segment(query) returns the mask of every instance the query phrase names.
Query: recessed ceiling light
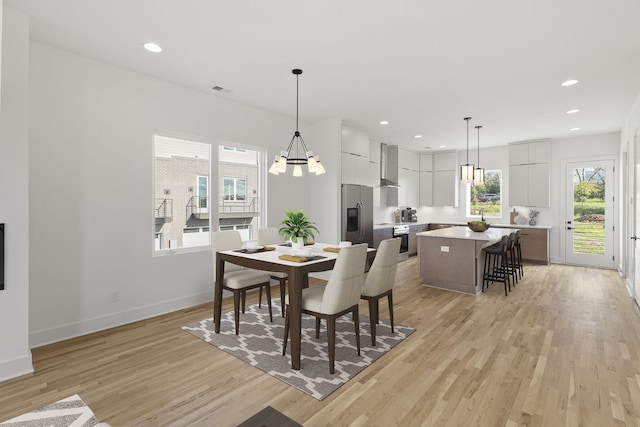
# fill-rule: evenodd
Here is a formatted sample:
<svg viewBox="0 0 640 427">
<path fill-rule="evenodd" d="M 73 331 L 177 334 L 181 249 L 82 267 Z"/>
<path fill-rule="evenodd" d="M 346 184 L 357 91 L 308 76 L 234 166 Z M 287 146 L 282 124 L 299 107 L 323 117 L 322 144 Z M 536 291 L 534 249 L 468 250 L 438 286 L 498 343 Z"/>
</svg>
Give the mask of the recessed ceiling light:
<svg viewBox="0 0 640 427">
<path fill-rule="evenodd" d="M 447 146 L 445 145 L 440 145 L 439 148 L 444 148 Z"/>
<path fill-rule="evenodd" d="M 144 43 L 143 46 L 147 51 L 155 53 L 158 53 L 162 51 L 162 48 L 158 45 L 152 42 L 146 42 L 148 43 Z"/>
<path fill-rule="evenodd" d="M 572 79 L 568 79 L 570 80 L 567 80 L 562 83 L 561 82 L 561 86 L 571 86 L 576 84 L 577 82 L 578 84 L 578 80 Z"/>
<path fill-rule="evenodd" d="M 431 147 L 429 146 L 426 146 L 422 148 L 426 149 L 431 149 Z"/>
<path fill-rule="evenodd" d="M 415 135 L 416 140 L 417 139 L 422 138 L 422 135 Z"/>
<path fill-rule="evenodd" d="M 569 129 L 572 131 L 577 131 L 581 129 L 578 127 L 574 128 Z"/>
<path fill-rule="evenodd" d="M 581 110 L 577 109 L 573 109 L 568 111 L 567 110 L 566 114 L 574 114 L 579 112 Z"/>
<path fill-rule="evenodd" d="M 389 123 L 388 121 L 384 120 L 379 122 L 381 123 L 379 124 L 384 125 L 388 125 Z"/>
</svg>

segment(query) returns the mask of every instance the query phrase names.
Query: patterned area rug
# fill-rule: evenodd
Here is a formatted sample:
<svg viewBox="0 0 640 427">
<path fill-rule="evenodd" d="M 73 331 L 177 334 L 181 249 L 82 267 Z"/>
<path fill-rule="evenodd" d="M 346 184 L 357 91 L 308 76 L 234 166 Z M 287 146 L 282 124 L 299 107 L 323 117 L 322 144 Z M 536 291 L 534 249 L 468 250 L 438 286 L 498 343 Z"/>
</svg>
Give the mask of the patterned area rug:
<svg viewBox="0 0 640 427">
<path fill-rule="evenodd" d="M 75 427 L 85 427 L 94 426 L 99 424 L 92 411 L 78 395 L 75 395 L 25 414 L 19 416 L 1 423 L 0 426 L 5 427 Z"/>
<path fill-rule="evenodd" d="M 283 330 L 284 319 L 279 315 L 280 311 L 279 305 L 274 299 L 273 304 L 274 322 L 270 322 L 266 304 L 259 309 L 257 305 L 248 306 L 245 314 L 241 314 L 239 336 L 234 335 L 233 311 L 223 314 L 220 334 L 214 334 L 212 317 L 182 327 L 182 329 L 255 367 L 320 400 L 325 398 L 339 387 L 402 341 L 416 330 L 395 324 L 393 335 L 387 322 L 380 322 L 376 330 L 376 347 L 371 346 L 369 317 L 360 315 L 361 356 L 357 355 L 353 322 L 348 315 L 337 320 L 336 329 L 336 354 L 335 375 L 329 374 L 329 368 L 326 338 L 326 324 L 322 323 L 319 340 L 315 338 L 315 317 L 303 315 L 302 322 L 301 370 L 297 371 L 291 369 L 290 353 L 290 344 L 287 350 L 287 356 L 282 356 Z"/>
</svg>

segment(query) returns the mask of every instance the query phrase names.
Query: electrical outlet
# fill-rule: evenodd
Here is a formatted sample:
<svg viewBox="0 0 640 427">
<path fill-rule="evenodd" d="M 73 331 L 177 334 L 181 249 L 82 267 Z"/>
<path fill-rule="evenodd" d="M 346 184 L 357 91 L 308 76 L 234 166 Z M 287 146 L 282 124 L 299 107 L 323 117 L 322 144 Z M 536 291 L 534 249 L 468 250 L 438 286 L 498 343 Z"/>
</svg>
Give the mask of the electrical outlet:
<svg viewBox="0 0 640 427">
<path fill-rule="evenodd" d="M 449 251 L 449 246 L 441 246 L 441 252 L 445 252 L 448 253 Z"/>
<path fill-rule="evenodd" d="M 115 302 L 119 301 L 119 291 L 115 290 L 109 292 L 109 302 Z"/>
</svg>

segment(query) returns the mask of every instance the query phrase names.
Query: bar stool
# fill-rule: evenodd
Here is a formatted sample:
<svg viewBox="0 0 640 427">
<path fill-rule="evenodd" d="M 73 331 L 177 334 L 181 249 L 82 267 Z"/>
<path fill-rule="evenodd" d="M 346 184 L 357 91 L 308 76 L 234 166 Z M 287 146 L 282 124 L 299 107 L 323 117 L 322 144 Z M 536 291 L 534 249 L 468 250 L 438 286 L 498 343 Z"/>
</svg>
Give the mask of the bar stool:
<svg viewBox="0 0 640 427">
<path fill-rule="evenodd" d="M 507 289 L 511 291 L 510 275 L 511 277 L 507 263 L 507 247 L 509 237 L 506 235 L 501 238 L 501 241 L 493 245 L 483 248 L 485 255 L 482 290 L 484 291 L 485 286 L 485 282 L 487 289 L 490 281 L 492 283 L 496 281 L 504 282 L 505 296 L 508 295 Z"/>
<path fill-rule="evenodd" d="M 515 231 L 516 238 L 515 245 L 514 247 L 517 261 L 520 278 L 524 275 L 524 271 L 522 258 L 521 241 L 521 234 L 520 230 Z"/>
<path fill-rule="evenodd" d="M 512 282 L 514 287 L 518 280 L 518 276 L 519 268 L 517 260 L 515 245 L 516 245 L 516 232 L 512 232 L 508 237 L 507 244 L 507 268 L 509 273 L 512 277 Z"/>
</svg>

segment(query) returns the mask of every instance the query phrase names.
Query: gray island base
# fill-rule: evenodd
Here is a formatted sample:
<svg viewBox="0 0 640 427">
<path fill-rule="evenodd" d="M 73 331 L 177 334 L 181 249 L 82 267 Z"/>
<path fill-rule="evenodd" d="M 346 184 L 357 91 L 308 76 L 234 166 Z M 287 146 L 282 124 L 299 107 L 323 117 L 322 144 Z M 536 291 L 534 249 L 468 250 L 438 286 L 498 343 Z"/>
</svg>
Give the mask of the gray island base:
<svg viewBox="0 0 640 427">
<path fill-rule="evenodd" d="M 418 272 L 425 285 L 474 295 L 481 292 L 484 263 L 484 254 L 482 248 L 500 241 L 502 237 L 516 231 L 515 229 L 491 228 L 483 232 L 475 232 L 464 226 L 460 226 L 417 233 L 418 245 Z"/>
</svg>

